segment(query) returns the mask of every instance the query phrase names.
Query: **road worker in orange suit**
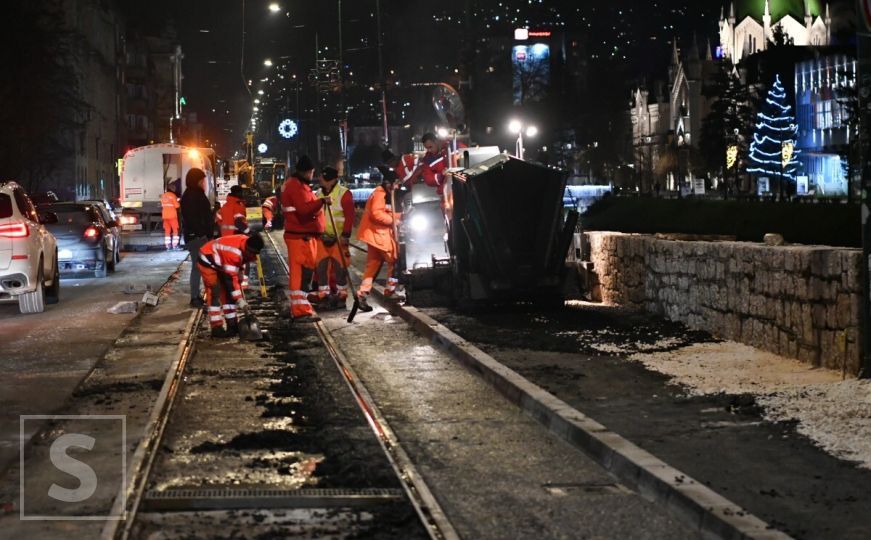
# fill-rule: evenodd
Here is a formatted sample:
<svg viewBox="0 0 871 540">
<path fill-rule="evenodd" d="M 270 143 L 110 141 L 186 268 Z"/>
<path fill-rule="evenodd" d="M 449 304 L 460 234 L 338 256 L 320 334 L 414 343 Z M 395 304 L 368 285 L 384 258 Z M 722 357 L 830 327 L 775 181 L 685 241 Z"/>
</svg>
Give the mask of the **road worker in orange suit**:
<svg viewBox="0 0 871 540">
<path fill-rule="evenodd" d="M 243 192 L 242 187 L 238 185 L 232 186 L 224 204 L 221 207 L 217 214 L 216 219 L 220 227 L 221 237 L 238 234 L 248 234 L 250 231 L 247 221 L 246 207 L 243 197 Z"/>
<path fill-rule="evenodd" d="M 337 271 L 342 267 L 342 251 L 345 261 L 350 261 L 349 245 L 355 214 L 353 196 L 350 190 L 339 182 L 339 173 L 337 169 L 328 166 L 323 168 L 319 181 L 321 187 L 318 196 L 330 199 L 330 208 L 334 221 L 327 218 L 325 222 L 325 230 L 318 242 L 316 260 L 317 277 L 319 285 L 315 300 L 320 303 L 328 299 L 331 293 L 330 279 L 331 273 L 335 276 L 335 292 L 333 304 L 342 306 L 347 296 L 346 271 Z"/>
<path fill-rule="evenodd" d="M 160 199 L 162 210 L 162 219 L 165 236 L 165 247 L 167 250 L 179 248 L 179 218 L 178 214 L 180 207 L 179 198 L 174 189 L 172 184 L 168 184 L 166 191 L 161 195 Z"/>
<path fill-rule="evenodd" d="M 321 319 L 314 315 L 313 309 L 302 287 L 305 270 L 313 271 L 315 266 L 318 238 L 324 233 L 325 225 L 323 206 L 330 203 L 330 198 L 318 198 L 313 192 L 310 185 L 314 172 L 314 167 L 310 158 L 302 155 L 296 165 L 296 171 L 284 184 L 281 195 L 281 202 L 284 221 L 284 235 L 288 256 L 291 315 L 295 320 L 316 322 Z"/>
<path fill-rule="evenodd" d="M 240 234 L 220 237 L 205 243 L 199 252 L 198 266 L 201 273 L 206 294 L 206 302 L 211 330 L 211 336 L 216 338 L 229 337 L 238 334 L 237 310 L 246 311 L 247 305 L 239 279 L 239 270 L 245 264 L 255 259 L 264 246 L 263 238 L 256 234 L 252 236 Z"/>
<path fill-rule="evenodd" d="M 385 297 L 394 295 L 398 281 L 394 276 L 394 270 L 399 251 L 398 242 L 394 235 L 395 224 L 401 217 L 401 213 L 395 212 L 390 203 L 390 193 L 398 184 L 394 171 L 387 168 L 382 168 L 382 183 L 373 192 L 367 201 L 357 233 L 357 239 L 367 244 L 367 260 L 363 279 L 359 292 L 360 308 L 366 311 L 371 310 L 366 300 L 371 291 L 374 281 L 385 262 L 387 266 L 387 280 L 385 290 Z"/>
<path fill-rule="evenodd" d="M 432 133 L 426 133 L 422 136 L 421 141 L 426 149 L 426 152 L 420 160 L 422 178 L 427 185 L 437 188 L 437 193 L 440 197 L 443 194 L 445 181 L 445 173 L 447 169 L 451 167 L 450 160 L 450 144 L 446 141 L 441 141 Z M 458 148 L 465 148 L 468 146 L 463 143 L 458 143 Z"/>
<path fill-rule="evenodd" d="M 224 204 L 220 208 L 216 216 L 216 220 L 219 226 L 221 237 L 239 234 L 248 234 L 251 232 L 247 222 L 246 206 L 244 200 L 242 187 L 238 185 L 232 186 Z M 243 290 L 247 290 L 249 283 L 248 277 L 249 271 L 248 265 L 240 266 L 240 273 Z"/>
<path fill-rule="evenodd" d="M 393 169 L 398 181 L 407 189 L 411 189 L 413 184 L 422 174 L 423 168 L 417 157 L 413 153 L 405 154 L 398 156 L 394 154 L 387 148 L 382 154 L 382 159 L 385 164 Z"/>
<path fill-rule="evenodd" d="M 262 205 L 262 209 L 264 224 L 264 228 L 268 231 L 273 228 L 273 219 L 280 206 L 280 202 L 277 196 L 272 195 L 263 201 Z"/>
</svg>

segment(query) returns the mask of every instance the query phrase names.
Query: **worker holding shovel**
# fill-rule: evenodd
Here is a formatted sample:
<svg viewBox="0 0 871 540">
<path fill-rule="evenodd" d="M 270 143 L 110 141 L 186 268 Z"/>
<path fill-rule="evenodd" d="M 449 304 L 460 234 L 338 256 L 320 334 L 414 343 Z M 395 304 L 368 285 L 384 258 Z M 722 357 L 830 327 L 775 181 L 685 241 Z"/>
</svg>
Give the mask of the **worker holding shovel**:
<svg viewBox="0 0 871 540">
<path fill-rule="evenodd" d="M 234 336 L 239 333 L 237 310 L 247 311 L 247 303 L 244 296 L 239 278 L 239 270 L 245 264 L 256 259 L 264 245 L 263 239 L 257 234 L 251 235 L 239 234 L 218 238 L 205 243 L 200 249 L 197 264 L 201 273 L 206 292 L 206 300 L 212 337 L 219 338 Z"/>
<path fill-rule="evenodd" d="M 339 181 L 339 173 L 337 169 L 328 166 L 323 168 L 319 181 L 321 188 L 318 196 L 330 199 L 330 204 L 324 207 L 330 214 L 330 219 L 326 220 L 325 229 L 318 242 L 316 258 L 316 268 L 319 287 L 309 300 L 324 305 L 329 298 L 331 306 L 344 305 L 348 295 L 347 290 L 348 279 L 345 270 L 350 259 L 349 245 L 354 219 L 354 203 L 351 191 Z M 331 273 L 335 276 L 336 291 L 330 291 Z"/>
<path fill-rule="evenodd" d="M 396 237 L 397 222 L 402 214 L 394 211 L 391 195 L 396 183 L 396 176 L 393 170 L 382 168 L 382 184 L 375 189 L 366 204 L 356 238 L 368 245 L 366 266 L 359 294 L 360 307 L 365 311 L 369 306 L 366 299 L 371 291 L 374 280 L 385 263 L 387 264 L 387 281 L 384 294 L 389 297 L 395 294 L 398 281 L 394 274 L 394 269 L 399 253 L 398 239 Z"/>
</svg>

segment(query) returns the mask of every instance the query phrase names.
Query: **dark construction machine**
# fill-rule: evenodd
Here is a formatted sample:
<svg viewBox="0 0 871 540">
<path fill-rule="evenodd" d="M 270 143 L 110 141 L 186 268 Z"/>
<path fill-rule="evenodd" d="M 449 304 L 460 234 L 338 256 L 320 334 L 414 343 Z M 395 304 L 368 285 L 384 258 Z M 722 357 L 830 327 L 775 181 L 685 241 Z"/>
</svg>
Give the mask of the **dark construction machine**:
<svg viewBox="0 0 871 540">
<path fill-rule="evenodd" d="M 482 303 L 528 301 L 544 306 L 560 306 L 565 298 L 567 272 L 565 260 L 578 219 L 577 211 L 563 212 L 563 197 L 567 175 L 561 170 L 499 154 L 473 165 L 468 160 L 473 150 L 465 155 L 466 167 L 453 169 L 448 175 L 443 198 L 434 205 L 432 200 L 413 201 L 420 198 L 415 192 L 400 234 L 406 265 L 404 276 L 409 303 L 415 303 L 423 297 L 431 299 L 433 294 L 450 299 L 460 308 Z M 429 261 L 423 260 L 419 247 L 433 252 Z M 441 237 L 444 249 L 433 249 L 436 237 Z"/>
<path fill-rule="evenodd" d="M 413 304 L 440 303 L 446 300 L 461 308 L 503 302 L 527 301 L 544 306 L 562 306 L 567 288 L 566 258 L 579 216 L 575 210 L 565 212 L 563 205 L 567 176 L 565 171 L 518 159 L 500 152 L 499 147 L 472 147 L 458 150 L 458 141 L 469 141 L 465 110 L 458 91 L 446 83 L 414 84 L 417 90 L 427 90 L 429 101 L 436 116 L 435 129 L 450 147 L 448 155 L 453 167 L 448 170 L 442 195 L 433 187 L 418 182 L 412 187 L 410 196 L 403 197 L 403 218 L 400 225 L 400 257 L 401 281 L 405 283 L 408 301 Z M 428 119 L 416 118 L 417 125 L 432 125 Z"/>
</svg>

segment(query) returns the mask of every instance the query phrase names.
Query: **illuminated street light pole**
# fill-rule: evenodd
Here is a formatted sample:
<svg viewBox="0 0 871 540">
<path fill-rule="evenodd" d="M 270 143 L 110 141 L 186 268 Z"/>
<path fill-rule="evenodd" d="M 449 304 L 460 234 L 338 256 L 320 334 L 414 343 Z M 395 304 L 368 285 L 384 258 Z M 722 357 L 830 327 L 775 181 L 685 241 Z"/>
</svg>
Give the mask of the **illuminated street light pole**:
<svg viewBox="0 0 871 540">
<path fill-rule="evenodd" d="M 514 119 L 509 124 L 508 128 L 510 132 L 517 135 L 515 151 L 515 156 L 519 159 L 524 159 L 524 149 L 523 140 L 524 128 L 527 137 L 531 138 L 536 136 L 538 132 L 538 128 L 534 125 L 528 126 L 524 126 L 523 123 L 516 119 Z"/>
</svg>

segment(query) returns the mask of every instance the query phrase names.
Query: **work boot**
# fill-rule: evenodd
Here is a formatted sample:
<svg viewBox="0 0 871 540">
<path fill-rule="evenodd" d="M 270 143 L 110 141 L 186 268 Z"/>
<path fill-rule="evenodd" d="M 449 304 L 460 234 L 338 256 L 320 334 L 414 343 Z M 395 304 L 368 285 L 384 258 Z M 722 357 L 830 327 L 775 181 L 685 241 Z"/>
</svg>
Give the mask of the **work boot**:
<svg viewBox="0 0 871 540">
<path fill-rule="evenodd" d="M 194 298 L 190 301 L 189 305 L 191 308 L 198 309 L 204 307 L 204 302 L 202 298 Z"/>
<path fill-rule="evenodd" d="M 223 326 L 217 327 L 211 327 L 211 337 L 218 339 L 230 337 L 227 331 Z"/>
<path fill-rule="evenodd" d="M 374 308 L 369 305 L 367 301 L 366 297 L 362 296 L 358 298 L 358 300 L 359 310 L 365 312 L 369 312 L 373 311 Z"/>
<path fill-rule="evenodd" d="M 236 319 L 226 320 L 227 328 L 226 332 L 228 337 L 233 337 L 239 335 L 239 329 L 238 322 Z"/>
<path fill-rule="evenodd" d="M 316 315 L 307 315 L 305 316 L 297 317 L 293 318 L 293 322 L 308 323 L 316 323 L 321 321 L 320 317 Z"/>
</svg>

